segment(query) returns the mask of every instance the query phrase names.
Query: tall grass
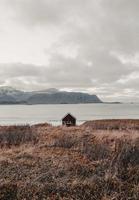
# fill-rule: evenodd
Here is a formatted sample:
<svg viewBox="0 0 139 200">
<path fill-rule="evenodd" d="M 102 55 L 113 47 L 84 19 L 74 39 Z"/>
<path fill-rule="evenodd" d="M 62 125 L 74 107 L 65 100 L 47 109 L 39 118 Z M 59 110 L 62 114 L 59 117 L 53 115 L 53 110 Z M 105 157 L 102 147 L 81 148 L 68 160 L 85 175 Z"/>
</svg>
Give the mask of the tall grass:
<svg viewBox="0 0 139 200">
<path fill-rule="evenodd" d="M 24 125 L 26 126 L 14 126 L 4 127 L 0 129 L 0 145 L 1 147 L 5 146 L 9 147 L 14 145 L 15 146 L 26 143 L 33 142 L 31 143 L 36 143 L 38 139 L 37 134 L 33 132 L 32 128 L 28 125 Z"/>
<path fill-rule="evenodd" d="M 32 127 L 26 126 L 18 127 L 14 126 L 12 127 L 0 128 L 0 144 L 6 145 L 11 147 L 11 149 L 5 148 L 0 152 L 0 156 L 4 158 L 0 160 L 0 200 L 46 200 L 44 199 L 51 200 L 139 200 L 139 137 L 137 136 L 139 133 L 137 129 L 127 130 L 109 130 L 95 131 L 94 129 L 86 127 L 69 128 L 55 127 L 47 128 L 44 126 L 40 127 L 37 134 Z M 25 144 L 28 143 L 25 149 L 23 144 Z M 12 146 L 17 146 L 15 147 L 12 151 Z"/>
</svg>

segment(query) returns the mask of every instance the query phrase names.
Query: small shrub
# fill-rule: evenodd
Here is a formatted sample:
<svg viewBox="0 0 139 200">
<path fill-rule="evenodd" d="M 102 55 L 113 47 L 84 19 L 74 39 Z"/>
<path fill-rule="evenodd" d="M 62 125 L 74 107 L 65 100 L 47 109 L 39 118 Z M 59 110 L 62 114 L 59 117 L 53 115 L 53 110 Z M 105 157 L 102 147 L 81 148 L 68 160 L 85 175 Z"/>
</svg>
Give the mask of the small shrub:
<svg viewBox="0 0 139 200">
<path fill-rule="evenodd" d="M 17 185 L 12 183 L 6 183 L 8 184 L 4 183 L 6 184 L 1 184 L 0 187 L 0 200 L 16 200 L 17 198 Z"/>
<path fill-rule="evenodd" d="M 128 140 L 126 142 L 126 140 L 124 141 L 117 141 L 116 148 L 115 156 L 116 160 L 115 158 L 115 163 L 119 165 L 121 167 L 125 168 L 130 166 L 134 166 L 139 165 L 139 144 L 138 142 L 134 142 L 134 144 Z"/>
<path fill-rule="evenodd" d="M 62 136 L 58 136 L 58 137 L 54 139 L 54 144 L 53 145 L 54 147 L 67 148 L 72 148 L 76 143 L 77 142 L 76 139 L 71 136 L 64 134 Z"/>
<path fill-rule="evenodd" d="M 91 160 L 95 160 L 96 162 L 96 160 L 107 159 L 109 157 L 110 153 L 110 149 L 107 144 L 98 142 L 96 141 L 93 143 L 91 143 L 84 141 L 83 146 L 81 150 L 82 153 L 86 156 L 87 156 L 87 158 Z"/>
<path fill-rule="evenodd" d="M 31 142 L 36 143 L 37 141 L 37 136 L 36 134 L 32 132 L 32 130 L 30 126 L 10 126 L 12 127 L 8 127 L 0 131 L 0 143 L 1 147 L 3 146 L 7 146 L 9 147 L 13 145 L 19 145 L 25 143 Z"/>
<path fill-rule="evenodd" d="M 133 144 L 131 141 L 127 140 L 124 141 L 120 140 L 121 141 L 117 141 L 116 146 L 116 151 L 114 152 L 113 153 L 110 166 L 112 173 L 116 175 L 117 177 L 123 181 L 128 181 L 128 183 L 133 182 L 131 183 L 137 184 L 139 180 L 139 167 L 138 169 L 139 163 L 139 144 L 135 142 Z"/>
<path fill-rule="evenodd" d="M 92 175 L 94 172 L 94 170 L 88 166 L 86 165 L 77 164 L 73 164 L 73 165 L 69 167 L 69 171 L 70 171 L 72 176 L 76 176 L 82 178 L 84 178 L 92 176 Z"/>
</svg>

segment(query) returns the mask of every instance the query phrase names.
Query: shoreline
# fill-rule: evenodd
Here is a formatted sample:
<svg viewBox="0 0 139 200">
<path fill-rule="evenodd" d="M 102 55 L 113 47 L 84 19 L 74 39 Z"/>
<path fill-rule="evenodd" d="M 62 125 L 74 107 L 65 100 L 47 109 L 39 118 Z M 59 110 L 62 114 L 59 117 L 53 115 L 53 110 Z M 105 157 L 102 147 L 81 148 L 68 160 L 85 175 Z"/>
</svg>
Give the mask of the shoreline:
<svg viewBox="0 0 139 200">
<path fill-rule="evenodd" d="M 74 127 L 81 127 L 85 125 L 92 125 L 90 124 L 94 125 L 96 122 L 98 125 L 101 124 L 106 123 L 104 124 L 109 125 L 109 123 L 118 123 L 120 122 L 124 124 L 125 125 L 129 124 L 127 123 L 134 125 L 132 124 L 139 125 L 139 119 L 134 119 L 128 118 L 130 119 L 103 119 L 87 120 L 79 120 L 83 122 L 82 124 L 78 124 Z M 0 127 L 6 127 L 15 126 L 19 127 L 21 126 L 25 126 L 27 125 L 31 127 L 34 126 L 42 126 L 40 125 L 44 126 L 45 124 L 53 127 L 62 127 L 62 123 L 61 125 L 58 125 L 56 126 L 46 121 L 47 122 L 38 123 L 28 124 L 30 123 L 17 124 L 13 124 L 9 125 L 11 124 L 4 125 L 0 124 Z M 56 120 L 54 121 L 58 121 L 60 120 Z"/>
</svg>

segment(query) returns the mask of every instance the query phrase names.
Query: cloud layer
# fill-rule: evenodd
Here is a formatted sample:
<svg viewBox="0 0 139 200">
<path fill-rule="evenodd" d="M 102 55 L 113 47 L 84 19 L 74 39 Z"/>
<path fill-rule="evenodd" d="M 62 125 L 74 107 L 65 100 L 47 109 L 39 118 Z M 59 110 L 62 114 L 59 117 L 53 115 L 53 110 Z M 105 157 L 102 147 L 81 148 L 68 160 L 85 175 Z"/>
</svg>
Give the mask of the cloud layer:
<svg viewBox="0 0 139 200">
<path fill-rule="evenodd" d="M 69 0 L 57 0 L 53 1 L 47 0 L 0 0 L 1 9 L 0 24 L 1 47 L 0 64 L 1 85 L 11 85 L 23 89 L 43 89 L 49 87 L 56 87 L 62 89 L 81 91 L 86 91 L 91 93 L 95 93 L 105 100 L 139 101 L 139 24 L 138 22 L 139 16 L 138 10 L 139 6 L 139 0 L 117 0 L 113 1 L 109 0 Z"/>
</svg>

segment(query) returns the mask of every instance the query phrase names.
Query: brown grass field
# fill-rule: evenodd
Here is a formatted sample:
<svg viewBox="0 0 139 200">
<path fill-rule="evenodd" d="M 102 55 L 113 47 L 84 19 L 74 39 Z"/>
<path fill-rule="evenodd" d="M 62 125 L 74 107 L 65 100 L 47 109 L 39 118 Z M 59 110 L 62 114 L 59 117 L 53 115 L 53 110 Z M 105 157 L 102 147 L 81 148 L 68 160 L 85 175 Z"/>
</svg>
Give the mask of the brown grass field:
<svg viewBox="0 0 139 200">
<path fill-rule="evenodd" d="M 139 200 L 139 120 L 100 120 L 85 122 L 83 125 L 69 128 L 60 126 L 54 127 L 48 124 L 40 124 L 32 126 L 0 126 L 0 200 Z"/>
</svg>

